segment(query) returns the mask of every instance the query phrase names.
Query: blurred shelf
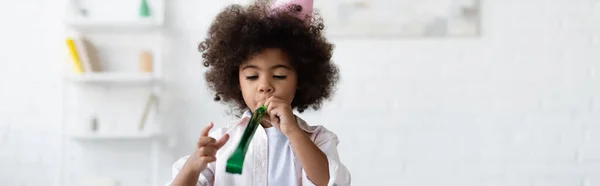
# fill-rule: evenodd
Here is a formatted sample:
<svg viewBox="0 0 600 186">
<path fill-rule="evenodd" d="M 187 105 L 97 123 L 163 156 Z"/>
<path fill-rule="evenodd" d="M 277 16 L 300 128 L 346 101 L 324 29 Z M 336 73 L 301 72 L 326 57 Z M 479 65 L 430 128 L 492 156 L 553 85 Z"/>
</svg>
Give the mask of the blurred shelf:
<svg viewBox="0 0 600 186">
<path fill-rule="evenodd" d="M 134 73 L 112 72 L 102 72 L 100 73 L 91 73 L 75 74 L 66 76 L 66 80 L 68 81 L 80 83 L 100 83 L 104 84 L 117 83 L 124 83 L 143 84 L 147 84 L 157 82 L 161 79 L 152 73 Z"/>
<path fill-rule="evenodd" d="M 126 21 L 107 21 L 97 20 L 75 19 L 67 20 L 67 25 L 74 28 L 82 30 L 145 30 L 143 31 L 158 29 L 163 26 L 162 21 L 151 19 L 145 19 Z"/>
<path fill-rule="evenodd" d="M 71 137 L 72 139 L 80 141 L 86 141 L 107 140 L 125 140 L 146 139 L 156 139 L 160 137 L 161 135 L 157 133 L 139 132 L 141 133 L 100 133 L 78 134 L 72 134 Z"/>
<path fill-rule="evenodd" d="M 70 27 L 81 31 L 85 30 L 95 32 L 102 31 L 127 31 L 131 30 L 140 31 L 145 31 L 163 28 L 165 20 L 166 0 L 146 0 L 149 10 L 148 14 L 141 13 L 141 6 L 142 1 L 115 1 L 93 0 L 67 0 L 65 8 L 65 13 L 63 19 L 63 23 Z"/>
</svg>

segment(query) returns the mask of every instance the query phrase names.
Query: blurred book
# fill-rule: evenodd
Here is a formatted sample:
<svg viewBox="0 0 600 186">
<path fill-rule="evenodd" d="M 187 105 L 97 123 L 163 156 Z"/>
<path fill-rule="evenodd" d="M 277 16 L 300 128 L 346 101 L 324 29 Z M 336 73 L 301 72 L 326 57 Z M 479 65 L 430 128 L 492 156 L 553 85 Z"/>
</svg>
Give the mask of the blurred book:
<svg viewBox="0 0 600 186">
<path fill-rule="evenodd" d="M 92 54 L 95 53 L 92 46 L 90 42 L 83 37 L 75 35 L 77 36 L 71 36 L 67 38 L 67 44 L 71 58 L 71 61 L 73 64 L 75 72 L 79 73 L 99 71 L 98 65 L 94 59 Z"/>
<path fill-rule="evenodd" d="M 69 55 L 75 72 L 80 73 L 80 74 L 84 72 L 78 50 L 77 49 L 76 42 L 71 38 L 67 38 L 66 43 L 69 51 Z"/>
</svg>

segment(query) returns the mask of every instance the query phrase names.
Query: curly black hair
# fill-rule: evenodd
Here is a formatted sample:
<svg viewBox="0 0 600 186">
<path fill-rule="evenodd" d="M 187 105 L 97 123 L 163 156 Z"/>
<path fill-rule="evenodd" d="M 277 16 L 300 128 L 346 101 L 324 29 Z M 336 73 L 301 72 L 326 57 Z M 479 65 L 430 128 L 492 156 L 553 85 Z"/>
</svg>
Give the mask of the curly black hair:
<svg viewBox="0 0 600 186">
<path fill-rule="evenodd" d="M 270 9 L 271 2 L 260 0 L 251 5 L 243 6 L 235 4 L 227 7 L 218 14 L 209 28 L 206 39 L 199 44 L 198 49 L 202 53 L 203 65 L 209 68 L 205 75 L 209 88 L 216 92 L 214 101 L 223 101 L 233 106 L 236 111 L 241 112 L 247 109 L 243 99 L 238 78 L 240 65 L 253 56 L 268 48 L 277 48 L 282 50 L 287 56 L 298 76 L 298 88 L 291 106 L 301 113 L 309 107 L 318 110 L 322 105 L 323 101 L 329 99 L 339 78 L 337 66 L 331 60 L 334 45 L 327 41 L 323 33 L 324 27 L 322 19 L 315 13 L 306 19 L 312 20 L 308 23 L 298 18 L 300 8 L 297 4 L 275 14 Z"/>
</svg>

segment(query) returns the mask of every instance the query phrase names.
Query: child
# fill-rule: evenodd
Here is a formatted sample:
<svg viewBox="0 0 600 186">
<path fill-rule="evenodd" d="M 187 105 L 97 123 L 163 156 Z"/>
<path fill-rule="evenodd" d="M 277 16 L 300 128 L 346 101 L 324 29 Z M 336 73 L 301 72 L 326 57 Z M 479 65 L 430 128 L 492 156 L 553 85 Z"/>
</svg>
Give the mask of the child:
<svg viewBox="0 0 600 186">
<path fill-rule="evenodd" d="M 210 88 L 216 92 L 216 101 L 224 101 L 243 114 L 240 119 L 225 127 L 209 133 L 212 123 L 202 130 L 194 152 L 190 155 L 182 158 L 173 164 L 173 179 L 168 185 L 213 185 L 226 186 L 249 185 L 259 186 L 318 185 L 334 185 L 343 186 L 350 185 L 350 173 L 340 161 L 337 150 L 338 139 L 336 135 L 322 126 L 310 126 L 303 120 L 292 113 L 293 108 L 301 113 L 309 107 L 318 110 L 323 102 L 330 97 L 338 78 L 338 69 L 331 61 L 333 47 L 322 34 L 323 26 L 322 21 L 312 16 L 312 0 L 288 0 L 272 3 L 259 1 L 247 8 L 232 4 L 219 14 L 209 29 L 207 39 L 198 47 L 203 54 L 204 65 L 210 69 L 206 72 L 206 79 Z M 254 135 L 245 158 L 242 174 L 232 174 L 225 172 L 226 161 L 238 144 L 252 112 L 262 105 L 267 106 L 267 113 Z"/>
</svg>

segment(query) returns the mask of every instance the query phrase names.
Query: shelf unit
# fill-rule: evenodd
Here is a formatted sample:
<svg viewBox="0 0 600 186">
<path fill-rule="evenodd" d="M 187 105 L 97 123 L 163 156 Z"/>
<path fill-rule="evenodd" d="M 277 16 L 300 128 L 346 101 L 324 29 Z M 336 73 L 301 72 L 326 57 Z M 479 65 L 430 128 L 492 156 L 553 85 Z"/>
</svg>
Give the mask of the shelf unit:
<svg viewBox="0 0 600 186">
<path fill-rule="evenodd" d="M 159 82 L 161 78 L 153 73 L 124 73 L 104 72 L 99 73 L 95 73 L 75 74 L 67 75 L 65 78 L 67 81 L 75 83 L 100 84 L 125 84 L 123 83 L 132 84 L 150 84 Z"/>
<path fill-rule="evenodd" d="M 105 142 L 109 144 L 114 143 L 119 144 L 126 141 L 137 140 L 150 142 L 149 151 L 151 170 L 149 177 L 150 185 L 157 186 L 162 184 L 158 182 L 159 165 L 161 158 L 161 152 L 162 144 L 167 136 L 162 129 L 161 118 L 161 112 L 158 105 L 161 97 L 162 85 L 163 44 L 161 43 L 163 39 L 161 32 L 164 24 L 164 17 L 166 0 L 147 0 L 151 12 L 150 17 L 137 17 L 140 0 L 68 0 L 64 22 L 69 32 L 82 36 L 107 33 L 114 34 L 132 34 L 136 35 L 148 33 L 158 34 L 159 44 L 151 46 L 152 60 L 152 72 L 130 71 L 97 71 L 78 73 L 70 71 L 64 75 L 63 103 L 64 107 L 62 149 L 58 185 L 74 185 L 81 184 L 80 179 L 71 177 L 69 168 L 71 158 L 67 157 L 72 144 L 83 145 L 91 143 Z M 122 131 L 118 129 L 110 131 L 95 131 L 83 130 L 89 123 L 81 122 L 82 118 L 76 119 L 72 118 L 74 114 L 68 112 L 70 106 L 67 102 L 78 96 L 71 96 L 68 88 L 73 88 L 77 90 L 100 87 L 109 87 L 110 90 L 120 89 L 126 84 L 125 88 L 132 87 L 140 87 L 147 88 L 154 99 L 150 111 L 153 115 L 144 120 L 147 124 L 143 130 L 137 130 Z M 81 7 L 85 7 L 90 15 L 81 16 Z M 118 63 L 138 63 L 135 61 L 123 60 Z M 122 10 L 131 14 L 112 12 L 114 10 Z M 65 59 L 65 64 L 71 63 L 70 59 Z M 145 109 L 149 105 L 140 105 Z M 133 126 L 139 123 L 132 123 Z M 93 10 L 95 7 L 99 11 Z M 84 97 L 87 95 L 78 95 Z"/>
<path fill-rule="evenodd" d="M 71 27 L 79 29 L 96 29 L 100 28 L 125 29 L 159 29 L 163 26 L 161 22 L 155 20 L 145 19 L 136 20 L 128 21 L 119 21 L 115 22 L 107 21 L 97 21 L 93 20 L 89 21 L 85 19 L 73 19 L 66 22 Z"/>
<path fill-rule="evenodd" d="M 161 138 L 161 134 L 157 133 L 105 133 L 107 134 L 99 133 L 90 133 L 84 134 L 86 133 L 82 134 L 70 134 L 70 135 L 73 140 L 82 141 L 93 141 L 100 140 L 104 141 L 113 140 L 146 140 L 159 139 Z"/>
<path fill-rule="evenodd" d="M 78 29 L 90 30 L 91 29 L 114 29 L 118 30 L 137 29 L 161 29 L 164 24 L 165 8 L 166 0 L 147 0 L 148 4 L 151 8 L 150 12 L 151 16 L 147 17 L 131 16 L 138 14 L 140 4 L 141 0 L 106 0 L 102 1 L 96 0 L 68 0 L 65 23 L 67 26 Z M 115 9 L 131 9 L 127 14 L 119 14 L 112 11 Z M 95 11 L 89 11 L 90 7 L 98 10 Z"/>
</svg>

